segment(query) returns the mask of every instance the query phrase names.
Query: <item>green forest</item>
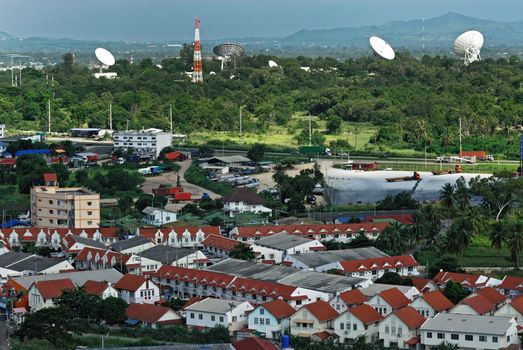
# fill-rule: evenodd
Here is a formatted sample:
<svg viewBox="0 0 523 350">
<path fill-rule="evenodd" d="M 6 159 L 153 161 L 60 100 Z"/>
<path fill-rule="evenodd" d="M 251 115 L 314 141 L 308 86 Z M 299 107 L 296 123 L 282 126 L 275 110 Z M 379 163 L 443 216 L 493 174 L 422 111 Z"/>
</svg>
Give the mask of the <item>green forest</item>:
<svg viewBox="0 0 523 350">
<path fill-rule="evenodd" d="M 73 54 L 64 54 L 63 63 L 42 70 L 24 69 L 21 86 L 11 87 L 10 71 L 0 73 L 0 120 L 11 130 L 47 130 L 48 101 L 51 100 L 52 132 L 65 132 L 72 127 L 93 127 L 108 128 L 108 106 L 112 101 L 114 129 L 153 127 L 169 129 L 169 107 L 173 110 L 174 131 L 191 135 L 197 132 L 219 133 L 239 129 L 239 109 L 242 108 L 244 134 L 269 135 L 275 130 L 291 133 L 295 144 L 309 142 L 305 134 L 309 123 L 295 117 L 313 115 L 315 132 L 312 143 L 323 143 L 340 137 L 347 148 L 373 147 L 379 150 L 414 150 L 440 154 L 457 153 L 459 136 L 458 119 L 462 120 L 463 146 L 465 150 L 486 150 L 492 154 L 508 158 L 517 158 L 519 153 L 519 127 L 523 122 L 523 63 L 516 58 L 494 60 L 488 59 L 465 66 L 457 58 L 424 56 L 420 61 L 407 54 L 399 54 L 393 62 L 371 57 L 339 61 L 332 58 L 288 58 L 259 55 L 239 58 L 236 70 L 231 63 L 225 71 L 220 72 L 220 61 L 207 59 L 204 63 L 204 84 L 193 84 L 185 72 L 191 70 L 192 56 L 191 48 L 185 45 L 179 58 L 164 59 L 158 66 L 149 58 L 134 64 L 120 59 L 111 70 L 118 73 L 118 80 L 95 79 L 88 67 L 75 64 Z M 349 132 L 355 135 L 372 131 L 366 141 L 356 145 L 358 139 L 345 137 Z M 276 60 L 280 67 L 268 68 L 268 59 Z M 311 67 L 309 72 L 299 67 Z"/>
</svg>

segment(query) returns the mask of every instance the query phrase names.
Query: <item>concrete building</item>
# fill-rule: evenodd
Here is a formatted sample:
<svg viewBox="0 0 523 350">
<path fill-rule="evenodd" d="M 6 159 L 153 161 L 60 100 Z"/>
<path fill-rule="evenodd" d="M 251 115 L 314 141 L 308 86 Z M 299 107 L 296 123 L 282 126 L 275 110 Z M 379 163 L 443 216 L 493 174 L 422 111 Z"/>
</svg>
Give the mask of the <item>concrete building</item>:
<svg viewBox="0 0 523 350">
<path fill-rule="evenodd" d="M 114 146 L 115 151 L 119 149 L 125 151 L 132 149 L 133 153 L 141 157 L 154 159 L 158 157 L 162 149 L 172 145 L 172 134 L 168 132 L 165 132 L 159 129 L 150 128 L 149 129 L 134 131 L 133 130 L 117 132 L 113 134 Z"/>
<path fill-rule="evenodd" d="M 356 306 L 361 305 L 367 301 L 367 299 L 359 289 L 353 289 L 341 293 L 335 296 L 329 300 L 329 304 L 339 313 L 343 313 L 344 311 L 348 309 Z"/>
<path fill-rule="evenodd" d="M 206 298 L 185 308 L 186 316 L 186 325 L 189 327 L 195 327 L 212 328 L 218 325 L 221 325 L 227 328 L 231 332 L 244 328 L 247 324 L 247 312 L 253 310 L 253 306 L 247 302 L 243 302 L 226 300 L 210 298 Z"/>
<path fill-rule="evenodd" d="M 447 342 L 457 346 L 460 349 L 519 349 L 520 340 L 518 336 L 517 323 L 514 318 L 508 317 L 485 316 L 456 314 L 445 314 L 441 313 L 432 318 L 428 319 L 420 328 L 420 340 L 427 350 L 444 342 Z"/>
<path fill-rule="evenodd" d="M 419 342 L 419 327 L 422 326 L 426 319 L 422 316 L 413 308 L 409 306 L 407 306 L 391 313 L 380 322 L 379 327 L 379 337 L 385 347 L 404 349 L 416 348 L 416 346 Z"/>
<path fill-rule="evenodd" d="M 342 343 L 348 343 L 360 336 L 365 336 L 367 343 L 375 343 L 378 339 L 378 324 L 384 317 L 366 303 L 362 305 L 357 306 L 348 309 L 337 317 L 334 322 L 334 331 L 339 337 L 339 341 Z"/>
<path fill-rule="evenodd" d="M 287 255 L 294 255 L 306 253 L 313 251 L 322 251 L 326 249 L 324 245 L 319 242 L 319 241 L 302 237 L 282 233 L 263 238 L 254 242 L 252 246 L 253 251 L 260 254 L 262 260 L 268 260 L 280 264 Z"/>
<path fill-rule="evenodd" d="M 335 320 L 339 315 L 326 301 L 317 301 L 313 303 L 305 305 L 293 314 L 290 319 L 291 325 L 290 330 L 292 335 L 303 337 L 312 337 L 314 334 L 326 331 L 333 331 L 334 329 L 333 325 Z"/>
<path fill-rule="evenodd" d="M 290 321 L 290 316 L 294 314 L 296 310 L 284 301 L 278 299 L 273 301 L 267 302 L 257 306 L 255 309 L 248 314 L 248 329 L 253 329 L 260 335 L 270 339 L 274 339 L 278 340 L 282 334 L 284 334 L 289 327 Z"/>
<path fill-rule="evenodd" d="M 160 300 L 160 290 L 157 285 L 148 279 L 142 276 L 127 274 L 122 277 L 113 287 L 119 292 L 119 297 L 128 303 L 136 303 L 140 304 L 143 303 L 154 304 Z"/>
<path fill-rule="evenodd" d="M 446 312 L 451 309 L 454 305 L 441 291 L 437 290 L 431 292 L 423 293 L 413 301 L 410 305 L 414 308 L 423 316 L 427 318 L 432 317 L 441 312 Z"/>
<path fill-rule="evenodd" d="M 42 281 L 35 281 L 30 287 L 28 291 L 29 301 L 29 306 L 33 312 L 46 307 L 50 307 L 54 306 L 54 301 L 61 296 L 64 290 L 70 289 L 74 289 L 76 287 L 70 279 L 56 279 L 58 280 Z"/>
<path fill-rule="evenodd" d="M 367 304 L 371 306 L 382 315 L 385 316 L 408 305 L 409 305 L 410 301 L 401 291 L 396 288 L 393 288 L 382 291 L 374 296 L 368 300 Z"/>
<path fill-rule="evenodd" d="M 143 220 L 146 224 L 156 226 L 161 226 L 165 224 L 172 223 L 177 221 L 177 213 L 167 210 L 159 208 L 155 208 L 148 205 L 142 212 L 144 216 Z"/>
<path fill-rule="evenodd" d="M 251 189 L 243 187 L 239 187 L 241 188 L 236 188 L 233 192 L 224 197 L 224 205 L 223 210 L 227 216 L 233 217 L 239 214 L 247 212 L 251 212 L 255 214 L 272 214 L 272 209 L 265 207 L 265 199 Z"/>
<path fill-rule="evenodd" d="M 98 228 L 100 223 L 100 195 L 85 188 L 78 187 L 62 188 L 55 186 L 36 186 L 31 189 L 31 223 L 33 226 L 53 228 Z"/>
</svg>

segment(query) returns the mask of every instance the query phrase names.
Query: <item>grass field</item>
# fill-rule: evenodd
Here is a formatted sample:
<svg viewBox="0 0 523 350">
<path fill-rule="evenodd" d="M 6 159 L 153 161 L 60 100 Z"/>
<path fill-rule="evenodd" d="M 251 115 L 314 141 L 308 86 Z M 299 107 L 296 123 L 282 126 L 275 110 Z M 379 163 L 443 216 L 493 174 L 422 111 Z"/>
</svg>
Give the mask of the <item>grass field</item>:
<svg viewBox="0 0 523 350">
<path fill-rule="evenodd" d="M 455 164 L 429 164 L 434 159 L 428 159 L 428 164 L 414 163 L 410 164 L 403 162 L 389 161 L 385 159 L 382 161 L 378 161 L 378 167 L 381 171 L 387 168 L 391 168 L 394 170 L 417 171 L 437 171 L 441 170 L 446 171 L 455 169 Z M 513 172 L 517 172 L 517 165 L 504 163 L 490 162 L 483 163 L 478 163 L 470 165 L 462 164 L 462 171 L 466 173 L 485 173 L 490 174 L 496 171 L 506 170 Z"/>
</svg>

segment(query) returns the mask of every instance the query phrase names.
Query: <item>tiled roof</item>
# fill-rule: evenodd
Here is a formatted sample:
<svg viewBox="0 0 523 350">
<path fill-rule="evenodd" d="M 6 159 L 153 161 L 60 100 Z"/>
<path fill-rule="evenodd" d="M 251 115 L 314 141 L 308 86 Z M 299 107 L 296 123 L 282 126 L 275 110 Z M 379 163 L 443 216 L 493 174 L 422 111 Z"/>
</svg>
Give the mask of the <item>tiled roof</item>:
<svg viewBox="0 0 523 350">
<path fill-rule="evenodd" d="M 8 238 L 12 233 L 16 233 L 21 241 L 36 241 L 38 235 L 41 231 L 49 240 L 55 233 L 61 238 L 65 237 L 69 233 L 74 235 L 81 236 L 85 235 L 89 238 L 92 239 L 95 233 L 98 231 L 103 238 L 118 238 L 118 232 L 116 227 L 83 229 L 67 228 L 54 228 L 32 227 L 28 227 L 26 228 L 12 228 L 0 229 L 0 237 Z"/>
<path fill-rule="evenodd" d="M 106 246 L 102 243 L 101 242 L 68 233 L 64 238 L 66 242 L 65 246 L 68 248 L 72 247 L 75 243 L 78 243 L 85 246 L 93 247 L 101 249 L 106 249 Z"/>
<path fill-rule="evenodd" d="M 145 237 L 139 236 L 134 236 L 136 237 L 129 238 L 125 240 L 121 240 L 111 244 L 111 248 L 116 251 L 119 252 L 132 248 L 137 247 L 151 243 L 151 240 Z"/>
<path fill-rule="evenodd" d="M 480 286 L 477 282 L 481 275 L 466 274 L 462 273 L 448 272 L 442 271 L 437 274 L 433 279 L 436 284 L 441 285 L 446 284 L 450 280 L 454 282 L 458 282 L 464 286 L 468 286 L 475 287 Z"/>
<path fill-rule="evenodd" d="M 197 232 L 201 231 L 205 237 L 210 234 L 221 235 L 219 226 L 178 226 L 171 228 L 141 228 L 137 229 L 137 234 L 144 237 L 151 239 L 155 239 L 157 234 L 164 237 L 164 239 L 167 239 L 171 233 L 176 234 L 178 239 L 182 238 L 185 232 L 189 233 L 191 238 L 195 238 L 197 233 Z"/>
<path fill-rule="evenodd" d="M 404 256 L 396 256 L 377 258 L 372 258 L 359 260 L 341 261 L 340 263 L 343 272 L 350 273 L 364 271 L 381 270 L 386 269 L 397 268 L 414 267 L 420 264 L 410 255 L 406 255 Z"/>
<path fill-rule="evenodd" d="M 163 265 L 155 272 L 150 275 L 159 278 L 174 279 L 185 282 L 201 284 L 201 285 L 214 286 L 222 288 L 226 288 L 232 281 L 236 277 L 229 275 L 215 272 L 178 267 L 173 266 Z"/>
<path fill-rule="evenodd" d="M 422 298 L 437 312 L 441 312 L 447 310 L 448 310 L 454 306 L 454 305 L 443 293 L 438 290 L 435 291 L 429 292 L 428 292 L 421 295 L 421 299 Z"/>
<path fill-rule="evenodd" d="M 315 340 L 324 341 L 331 338 L 339 338 L 339 336 L 335 333 L 330 331 L 325 330 L 311 334 L 314 339 Z"/>
<path fill-rule="evenodd" d="M 280 297 L 285 300 L 302 299 L 302 296 L 291 296 L 297 288 L 293 286 L 284 285 L 279 283 L 274 282 L 270 282 L 246 278 L 238 277 L 230 283 L 227 289 L 234 291 L 270 297 L 275 299 Z"/>
<path fill-rule="evenodd" d="M 236 227 L 237 232 L 236 236 L 240 238 L 243 237 L 262 237 L 272 235 L 278 233 L 285 233 L 303 236 L 316 235 L 348 234 L 355 235 L 362 231 L 367 233 L 380 232 L 390 225 L 389 223 L 367 223 L 338 224 L 309 224 L 287 225 L 257 226 Z"/>
<path fill-rule="evenodd" d="M 501 284 L 497 285 L 496 288 L 499 289 L 505 289 L 523 292 L 523 277 L 511 276 L 507 276 L 502 280 Z"/>
<path fill-rule="evenodd" d="M 103 292 L 108 288 L 108 283 L 99 281 L 98 281 L 89 280 L 84 283 L 83 287 L 87 295 L 88 294 L 93 295 L 102 296 Z"/>
<path fill-rule="evenodd" d="M 394 311 L 394 315 L 396 316 L 411 329 L 415 329 L 420 327 L 426 320 L 417 310 L 410 306 L 403 307 L 405 308 Z"/>
<path fill-rule="evenodd" d="M 57 180 L 57 174 L 55 173 L 44 173 L 43 176 L 43 178 L 46 183 L 49 182 L 56 182 Z"/>
<path fill-rule="evenodd" d="M 426 292 L 428 291 L 427 284 L 432 283 L 433 283 L 432 280 L 426 278 L 411 276 L 407 277 L 410 278 L 413 284 L 421 293 Z"/>
<path fill-rule="evenodd" d="M 268 340 L 254 337 L 249 337 L 244 339 L 243 339 L 234 343 L 233 344 L 234 349 L 239 350 L 275 350 L 279 349 Z"/>
<path fill-rule="evenodd" d="M 519 296 L 511 300 L 511 306 L 516 310 L 522 315 L 523 315 L 523 296 Z"/>
<path fill-rule="evenodd" d="M 92 247 L 83 247 L 78 253 L 74 259 L 77 261 L 87 261 L 94 260 L 98 253 L 98 257 L 100 258 L 106 254 L 107 250 L 105 249 L 100 249 Z"/>
<path fill-rule="evenodd" d="M 58 279 L 56 280 L 38 281 L 34 283 L 35 287 L 41 294 L 42 298 L 46 299 L 57 298 L 61 296 L 63 291 L 69 289 L 74 289 L 75 287 L 73 283 L 70 279 Z"/>
<path fill-rule="evenodd" d="M 257 307 L 262 307 L 269 311 L 276 319 L 280 319 L 282 318 L 289 317 L 296 312 L 296 310 L 283 300 L 278 299 L 276 300 L 270 301 L 262 304 Z"/>
<path fill-rule="evenodd" d="M 135 291 L 139 289 L 139 287 L 143 285 L 147 280 L 145 277 L 131 274 L 126 274 L 115 284 L 115 288 L 118 289 L 130 291 Z M 148 282 L 151 283 L 153 282 Z"/>
<path fill-rule="evenodd" d="M 399 309 L 408 305 L 409 305 L 410 301 L 401 291 L 396 288 L 392 288 L 390 289 L 384 290 L 379 293 L 380 296 L 394 309 Z"/>
<path fill-rule="evenodd" d="M 306 309 L 313 315 L 321 322 L 332 320 L 339 316 L 336 310 L 330 306 L 327 302 L 320 300 L 317 301 L 304 306 L 302 307 Z"/>
<path fill-rule="evenodd" d="M 360 305 L 364 303 L 367 299 L 364 294 L 360 291 L 361 290 L 356 288 L 351 290 L 340 293 L 339 296 L 347 305 Z"/>
<path fill-rule="evenodd" d="M 469 306 L 470 307 L 480 315 L 483 315 L 491 312 L 495 310 L 495 304 L 490 302 L 488 299 L 481 295 L 477 295 L 466 298 L 460 302 L 460 304 L 464 304 Z"/>
<path fill-rule="evenodd" d="M 220 235 L 214 235 L 214 234 L 206 237 L 202 243 L 202 245 L 207 247 L 211 247 L 225 251 L 229 252 L 233 250 L 237 246 L 243 243 L 241 242 L 227 238 Z"/>
<path fill-rule="evenodd" d="M 481 295 L 494 304 L 499 304 L 505 301 L 506 301 L 506 297 L 497 291 L 495 288 L 491 287 L 487 287 L 479 289 L 474 293 Z"/>
<path fill-rule="evenodd" d="M 353 315 L 366 325 L 369 325 L 377 322 L 383 319 L 383 316 L 371 306 L 367 304 L 363 304 L 360 305 L 346 310 Z"/>
<path fill-rule="evenodd" d="M 126 310 L 126 316 L 130 318 L 144 322 L 151 323 L 157 323 L 166 313 L 170 311 L 174 312 L 170 308 L 151 304 L 129 304 Z"/>
</svg>

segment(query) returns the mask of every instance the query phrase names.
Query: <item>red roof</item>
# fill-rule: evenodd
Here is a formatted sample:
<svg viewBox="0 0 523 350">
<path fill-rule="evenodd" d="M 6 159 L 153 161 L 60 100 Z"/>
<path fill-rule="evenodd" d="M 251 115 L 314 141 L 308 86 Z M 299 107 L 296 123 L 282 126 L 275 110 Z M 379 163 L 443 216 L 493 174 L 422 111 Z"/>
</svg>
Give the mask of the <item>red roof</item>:
<svg viewBox="0 0 523 350">
<path fill-rule="evenodd" d="M 519 296 L 511 300 L 511 306 L 522 315 L 523 315 L 523 296 Z"/>
<path fill-rule="evenodd" d="M 367 304 L 363 304 L 358 306 L 351 308 L 346 311 L 353 315 L 366 325 L 369 325 L 377 322 L 383 319 L 383 316 L 371 306 Z"/>
<path fill-rule="evenodd" d="M 405 344 L 410 345 L 415 345 L 419 343 L 420 341 L 420 337 L 418 336 L 416 337 L 414 337 L 406 341 Z"/>
<path fill-rule="evenodd" d="M 166 313 L 171 312 L 175 313 L 173 310 L 167 307 L 150 304 L 130 304 L 126 310 L 126 317 L 130 318 L 144 322 L 151 323 L 157 323 Z M 180 320 L 182 319 L 179 315 L 178 317 L 174 316 L 175 319 Z"/>
<path fill-rule="evenodd" d="M 466 298 L 459 303 L 467 305 L 473 309 L 476 313 L 480 315 L 484 315 L 491 312 L 495 310 L 496 306 L 495 304 L 490 302 L 488 299 L 481 295 L 477 295 Z"/>
<path fill-rule="evenodd" d="M 289 225 L 255 226 L 237 227 L 233 229 L 234 235 L 240 238 L 243 237 L 263 237 L 273 235 L 273 234 L 284 233 L 302 236 L 326 235 L 339 234 L 347 234 L 356 235 L 363 231 L 367 233 L 381 232 L 390 224 L 386 222 L 368 223 L 362 223 L 340 224 L 311 224 Z"/>
<path fill-rule="evenodd" d="M 200 270 L 172 266 L 166 265 L 162 265 L 157 271 L 151 274 L 151 276 L 160 279 L 170 279 L 203 285 L 220 287 L 221 288 L 225 288 L 233 281 L 235 277 L 230 275 L 215 272 Z"/>
<path fill-rule="evenodd" d="M 98 281 L 89 280 L 84 283 L 83 287 L 86 293 L 89 294 L 93 295 L 102 296 L 103 292 L 108 288 L 108 284 L 109 283 Z"/>
<path fill-rule="evenodd" d="M 477 289 L 475 293 L 481 295 L 494 304 L 499 304 L 506 301 L 506 297 L 497 291 L 495 288 L 491 287 L 487 287 L 485 288 Z"/>
<path fill-rule="evenodd" d="M 93 260 L 97 263 L 99 259 L 106 254 L 107 250 L 97 248 L 89 247 L 83 247 L 79 252 L 75 258 L 76 261 L 89 261 Z M 98 253 L 98 259 L 97 260 L 96 257 Z"/>
<path fill-rule="evenodd" d="M 189 233 L 191 238 L 195 238 L 198 232 L 202 231 L 204 238 L 211 234 L 220 235 L 220 226 L 176 226 L 178 227 L 166 228 L 137 228 L 137 235 L 147 238 L 156 240 L 157 235 L 162 236 L 167 239 L 171 233 L 175 234 L 178 239 L 182 238 L 184 233 Z"/>
<path fill-rule="evenodd" d="M 399 309 L 408 305 L 409 305 L 410 301 L 401 291 L 396 288 L 392 288 L 390 289 L 384 290 L 379 293 L 380 296 L 394 309 Z"/>
<path fill-rule="evenodd" d="M 307 299 L 306 295 L 298 296 L 292 296 L 297 287 L 285 285 L 275 282 L 271 282 L 239 277 L 236 277 L 227 288 L 229 290 L 251 294 L 266 296 L 274 299 L 281 298 L 284 300 Z"/>
<path fill-rule="evenodd" d="M 363 293 L 358 288 L 340 293 L 339 296 L 347 305 L 360 305 L 364 303 L 367 299 Z"/>
<path fill-rule="evenodd" d="M 296 310 L 284 301 L 280 299 L 270 301 L 262 304 L 257 307 L 263 307 L 277 319 L 279 319 L 289 317 L 296 312 Z"/>
<path fill-rule="evenodd" d="M 0 237 L 9 237 L 12 233 L 16 233 L 22 241 L 36 241 L 38 234 L 43 233 L 49 241 L 53 235 L 57 234 L 62 239 L 68 234 L 72 234 L 78 236 L 87 236 L 87 238 L 92 239 L 97 232 L 104 238 L 118 238 L 118 231 L 116 227 L 83 229 L 67 228 L 54 228 L 32 227 L 25 228 L 14 228 L 0 229 Z"/>
<path fill-rule="evenodd" d="M 70 279 L 56 279 L 58 280 L 36 281 L 33 284 L 39 292 L 43 299 L 48 299 L 61 297 L 63 290 L 75 289 L 75 285 L 73 283 Z"/>
<path fill-rule="evenodd" d="M 476 283 L 481 275 L 466 274 L 462 273 L 448 272 L 442 271 L 437 274 L 432 280 L 438 285 L 442 285 L 446 284 L 449 280 L 460 283 L 464 286 L 477 287 L 484 285 Z"/>
<path fill-rule="evenodd" d="M 336 310 L 330 306 L 327 302 L 320 300 L 317 301 L 304 306 L 302 307 L 306 309 L 313 315 L 321 322 L 332 320 L 339 316 Z"/>
<path fill-rule="evenodd" d="M 211 247 L 225 251 L 229 252 L 235 249 L 235 247 L 243 243 L 236 240 L 231 239 L 218 235 L 211 234 L 206 237 L 202 243 L 203 246 L 207 247 Z"/>
<path fill-rule="evenodd" d="M 233 347 L 237 350 L 276 350 L 279 349 L 268 340 L 254 337 L 249 337 L 233 343 Z"/>
<path fill-rule="evenodd" d="M 44 173 L 43 176 L 44 182 L 56 182 L 57 180 L 57 174 L 55 173 Z"/>
<path fill-rule="evenodd" d="M 430 290 L 429 287 L 427 287 L 428 284 L 433 283 L 432 280 L 425 278 L 418 277 L 412 276 L 407 277 L 410 278 L 414 286 L 422 293 L 427 292 Z"/>
<path fill-rule="evenodd" d="M 420 327 L 426 320 L 417 310 L 410 306 L 405 307 L 395 311 L 393 314 L 397 317 L 411 329 L 415 329 Z"/>
<path fill-rule="evenodd" d="M 313 337 L 320 341 L 324 341 L 330 338 L 339 338 L 339 336 L 335 333 L 324 330 L 324 331 L 317 332 L 312 334 L 312 338 Z"/>
<path fill-rule="evenodd" d="M 165 154 L 165 158 L 168 160 L 176 160 L 182 157 L 182 152 L 178 151 L 172 151 L 174 152 L 169 152 Z"/>
<path fill-rule="evenodd" d="M 505 276 L 505 277 L 500 284 L 495 287 L 498 289 L 504 289 L 516 291 L 523 292 L 523 277 L 509 276 Z"/>
<path fill-rule="evenodd" d="M 116 283 L 114 287 L 117 289 L 125 290 L 129 291 L 133 291 L 133 292 L 139 289 L 142 285 L 148 281 L 146 277 L 130 274 L 126 274 Z M 149 281 L 149 283 L 154 283 L 150 281 Z"/>
<path fill-rule="evenodd" d="M 3 158 L 1 159 L 0 160 L 0 165 L 15 165 L 16 163 L 16 159 L 14 158 Z"/>
<path fill-rule="evenodd" d="M 435 291 L 429 292 L 428 292 L 421 295 L 421 299 L 422 298 L 437 312 L 441 312 L 447 310 L 448 310 L 454 306 L 454 305 L 443 293 L 438 290 Z"/>
<path fill-rule="evenodd" d="M 397 268 L 414 267 L 420 264 L 410 255 L 406 255 L 404 256 L 397 256 L 377 258 L 371 258 L 358 260 L 340 261 L 343 272 L 347 273 L 351 273 L 363 271 L 381 270 L 388 269 Z"/>
</svg>

